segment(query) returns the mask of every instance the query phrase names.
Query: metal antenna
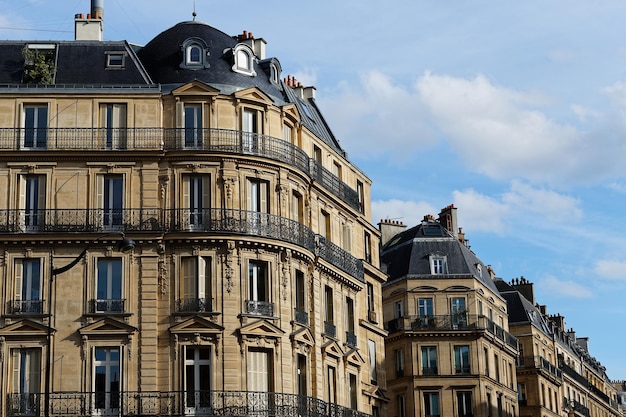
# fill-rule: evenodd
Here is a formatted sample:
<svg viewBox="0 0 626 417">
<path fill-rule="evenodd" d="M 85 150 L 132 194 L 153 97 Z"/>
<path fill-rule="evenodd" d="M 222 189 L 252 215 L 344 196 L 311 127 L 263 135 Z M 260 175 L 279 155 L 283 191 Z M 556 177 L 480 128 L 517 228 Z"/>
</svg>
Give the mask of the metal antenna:
<svg viewBox="0 0 626 417">
<path fill-rule="evenodd" d="M 196 21 L 196 15 L 197 17 L 196 8 L 196 0 L 194 0 L 193 6 L 194 4 L 193 11 L 192 15 L 193 17 L 193 21 Z"/>
</svg>

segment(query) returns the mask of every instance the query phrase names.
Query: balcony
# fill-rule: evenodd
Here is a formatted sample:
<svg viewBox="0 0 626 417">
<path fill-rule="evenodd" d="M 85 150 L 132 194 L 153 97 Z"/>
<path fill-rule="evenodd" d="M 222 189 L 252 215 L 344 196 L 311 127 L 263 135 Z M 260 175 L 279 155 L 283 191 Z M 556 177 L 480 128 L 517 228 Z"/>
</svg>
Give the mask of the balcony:
<svg viewBox="0 0 626 417">
<path fill-rule="evenodd" d="M 7 310 L 8 314 L 19 315 L 36 315 L 43 314 L 43 300 L 15 300 L 8 302 Z"/>
<path fill-rule="evenodd" d="M 506 331 L 485 316 L 466 314 L 468 313 L 457 313 L 459 314 L 424 316 L 406 316 L 387 321 L 384 325 L 385 329 L 392 333 L 400 331 L 412 331 L 416 332 L 437 331 L 485 331 L 509 346 L 517 350 L 517 338 Z"/>
<path fill-rule="evenodd" d="M 124 392 L 106 394 L 116 399 L 109 402 L 117 408 L 103 408 L 99 403 L 100 393 L 88 392 L 75 392 L 51 393 L 49 412 L 50 417 L 78 417 L 94 415 L 179 417 L 187 415 L 192 416 L 260 416 L 293 417 L 297 416 L 308 417 L 370 417 L 370 415 L 358 411 L 310 397 L 291 394 L 268 392 L 224 391 L 159 392 Z M 6 416 L 11 417 L 20 417 L 29 416 L 38 417 L 43 415 L 45 396 L 42 392 L 29 394 L 8 394 L 6 405 Z"/>
<path fill-rule="evenodd" d="M 274 304 L 270 302 L 251 300 L 246 300 L 246 311 L 248 314 L 255 315 L 273 317 L 274 315 Z"/>
<path fill-rule="evenodd" d="M 308 326 L 309 324 L 309 317 L 308 312 L 307 312 L 302 309 L 295 308 L 294 311 L 294 316 L 296 323 L 297 323 Z"/>
<path fill-rule="evenodd" d="M 518 357 L 518 368 L 532 368 L 541 370 L 549 376 L 553 377 L 558 381 L 562 381 L 562 371 L 555 365 L 551 363 L 547 360 L 541 356 L 530 356 L 526 357 Z"/>
<path fill-rule="evenodd" d="M 588 408 L 579 402 L 575 400 L 571 400 L 564 396 L 563 401 L 563 406 L 565 409 L 569 409 L 575 412 L 574 416 L 590 417 L 590 413 Z"/>
<path fill-rule="evenodd" d="M 434 376 L 438 375 L 438 367 L 422 367 L 422 375 L 427 376 Z"/>
<path fill-rule="evenodd" d="M 356 210 L 361 210 L 357 192 L 305 153 L 302 149 L 284 140 L 261 134 L 222 129 L 193 129 L 193 140 L 189 140 L 188 129 L 182 128 L 158 128 L 59 128 L 37 129 L 38 142 L 35 146 L 24 140 L 33 134 L 32 129 L 16 128 L 0 128 L 0 151 L 6 150 L 11 151 L 23 150 L 28 151 L 163 151 L 185 151 L 227 153 L 260 157 L 288 164 L 304 172 L 312 179 L 318 182 L 337 197 Z"/>
<path fill-rule="evenodd" d="M 356 334 L 352 331 L 348 331 L 350 332 L 346 332 L 346 344 L 347 346 L 352 348 L 356 348 L 357 344 L 357 338 Z"/>
<path fill-rule="evenodd" d="M 69 233 L 103 233 L 119 231 L 130 232 L 181 233 L 234 234 L 263 237 L 284 241 L 304 248 L 337 267 L 359 281 L 364 282 L 363 261 L 319 235 L 297 221 L 266 213 L 227 209 L 203 209 L 193 214 L 189 209 L 140 209 L 129 208 L 112 211 L 101 209 L 52 209 L 38 210 L 27 227 L 25 222 L 26 210 L 0 210 L 0 234 Z"/>
<path fill-rule="evenodd" d="M 328 337 L 335 338 L 336 336 L 336 326 L 331 322 L 325 321 L 324 324 L 324 334 Z"/>
<path fill-rule="evenodd" d="M 94 314 L 120 314 L 125 312 L 125 299 L 95 299 L 90 301 L 91 307 L 90 312 Z"/>
<path fill-rule="evenodd" d="M 203 313 L 212 312 L 212 300 L 209 298 L 184 298 L 176 300 L 176 312 L 181 313 Z"/>
<path fill-rule="evenodd" d="M 469 365 L 458 365 L 460 366 L 455 366 L 455 374 L 458 375 L 470 375 L 471 372 L 470 367 Z"/>
</svg>

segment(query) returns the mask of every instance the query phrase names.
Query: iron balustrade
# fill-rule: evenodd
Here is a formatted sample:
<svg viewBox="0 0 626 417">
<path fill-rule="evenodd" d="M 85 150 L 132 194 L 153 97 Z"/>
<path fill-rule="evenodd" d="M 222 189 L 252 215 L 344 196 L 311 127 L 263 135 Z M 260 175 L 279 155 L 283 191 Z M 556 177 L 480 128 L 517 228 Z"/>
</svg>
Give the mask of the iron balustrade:
<svg viewBox="0 0 626 417">
<path fill-rule="evenodd" d="M 43 314 L 43 300 L 15 300 L 8 302 L 8 310 L 9 314 L 21 315 L 34 314 Z"/>
<path fill-rule="evenodd" d="M 406 331 L 420 331 L 443 330 L 448 331 L 483 330 L 510 346 L 517 349 L 517 338 L 503 329 L 485 316 L 462 313 L 455 314 L 424 316 L 414 315 L 399 317 L 386 322 L 384 326 L 389 332 Z"/>
<path fill-rule="evenodd" d="M 520 368 L 530 368 L 541 369 L 557 379 L 562 381 L 562 371 L 557 366 L 553 364 L 549 361 L 541 356 L 528 356 L 524 357 L 518 357 L 518 362 L 517 366 Z"/>
<path fill-rule="evenodd" d="M 155 391 L 141 392 L 126 391 L 108 393 L 113 399 L 103 406 L 102 396 L 94 392 L 50 392 L 50 417 L 80 417 L 90 415 L 95 415 L 180 417 L 185 415 L 194 416 L 241 416 L 245 415 L 287 417 L 371 417 L 365 413 L 308 396 L 271 392 L 232 391 Z M 6 403 L 6 415 L 10 417 L 40 416 L 45 396 L 41 393 L 30 393 L 26 394 L 9 394 Z"/>
<path fill-rule="evenodd" d="M 422 367 L 422 375 L 427 375 L 429 376 L 438 375 L 438 367 Z"/>
<path fill-rule="evenodd" d="M 36 223 L 32 222 L 28 227 L 24 221 L 27 211 L 17 209 L 0 210 L 0 233 L 104 233 L 120 231 L 129 232 L 147 232 L 170 233 L 176 232 L 217 233 L 237 234 L 262 237 L 279 240 L 297 245 L 306 249 L 364 283 L 363 261 L 355 257 L 337 245 L 315 233 L 300 222 L 272 214 L 232 209 L 163 209 L 151 208 L 145 209 L 125 208 L 115 210 L 93 209 L 47 209 L 37 210 Z"/>
<path fill-rule="evenodd" d="M 224 129 L 202 129 L 145 127 L 139 128 L 0 128 L 0 150 L 55 151 L 120 151 L 129 150 L 184 151 L 188 150 L 257 156 L 288 164 L 304 172 L 311 178 L 320 183 L 336 196 L 356 210 L 362 210 L 357 192 L 295 145 L 285 140 L 262 134 Z"/>
<path fill-rule="evenodd" d="M 212 312 L 212 299 L 208 298 L 185 298 L 176 300 L 176 312 Z"/>
<path fill-rule="evenodd" d="M 307 325 L 309 325 L 309 317 L 308 313 L 304 310 L 295 307 L 294 311 L 295 321 L 300 324 Z"/>
<path fill-rule="evenodd" d="M 125 299 L 95 299 L 91 301 L 91 313 L 125 313 Z"/>
<path fill-rule="evenodd" d="M 590 385 L 588 380 L 583 376 L 578 373 L 577 371 L 566 364 L 562 361 L 560 361 L 559 366 L 563 373 L 563 374 L 568 376 L 576 381 L 586 387 Z"/>
<path fill-rule="evenodd" d="M 575 400 L 571 400 L 566 397 L 563 397 L 563 406 L 572 410 L 576 412 L 578 416 L 579 415 L 582 415 L 586 417 L 590 417 L 590 413 L 588 408 L 581 403 Z"/>
<path fill-rule="evenodd" d="M 349 347 L 355 348 L 357 345 L 357 335 L 353 332 L 346 332 L 346 345 Z"/>
<path fill-rule="evenodd" d="M 470 366 L 468 365 L 464 365 L 460 366 L 455 366 L 455 374 L 460 375 L 468 375 L 471 373 Z"/>
<path fill-rule="evenodd" d="M 249 314 L 265 316 L 270 316 L 270 317 L 274 315 L 274 304 L 270 302 L 261 301 L 253 300 L 246 300 L 246 312 Z"/>
<path fill-rule="evenodd" d="M 336 326 L 331 322 L 325 321 L 324 324 L 324 334 L 329 337 L 335 338 L 336 336 Z"/>
</svg>

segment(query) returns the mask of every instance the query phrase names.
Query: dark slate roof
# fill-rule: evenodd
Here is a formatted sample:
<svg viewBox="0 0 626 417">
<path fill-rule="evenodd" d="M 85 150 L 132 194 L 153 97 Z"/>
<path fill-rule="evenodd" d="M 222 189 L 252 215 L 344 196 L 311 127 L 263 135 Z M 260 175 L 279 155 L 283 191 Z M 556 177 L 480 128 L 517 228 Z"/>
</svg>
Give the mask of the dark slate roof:
<svg viewBox="0 0 626 417">
<path fill-rule="evenodd" d="M 276 105 L 293 103 L 298 110 L 303 125 L 337 152 L 345 156 L 345 153 L 331 131 L 313 99 L 304 100 L 297 95 L 295 91 L 282 82 L 274 83 L 270 81 L 268 59 L 254 62 L 255 77 L 232 71 L 233 61 L 230 52 L 238 43 L 235 38 L 207 24 L 196 21 L 188 21 L 179 23 L 158 35 L 138 51 L 138 55 L 154 82 L 174 87 L 196 80 L 200 81 L 217 89 L 226 94 L 250 88 L 257 88 L 273 99 Z M 193 69 L 181 68 L 183 60 L 183 51 L 181 47 L 185 41 L 192 38 L 202 39 L 207 46 L 209 54 L 207 58 L 208 68 Z"/>
<path fill-rule="evenodd" d="M 487 268 L 477 256 L 437 221 L 423 221 L 422 223 L 396 235 L 382 248 L 381 257 L 381 262 L 386 266 L 389 277 L 388 282 L 407 277 L 425 277 L 432 278 L 430 267 L 430 255 L 445 255 L 448 269 L 446 276 L 470 276 L 478 280 L 492 290 L 495 294 L 499 294 Z M 481 265 L 480 272 L 477 265 Z"/>
<path fill-rule="evenodd" d="M 524 324 L 531 323 L 545 334 L 551 337 L 553 333 L 547 323 L 545 318 L 538 308 L 534 305 L 519 292 L 510 285 L 500 278 L 495 278 L 495 285 L 500 293 L 507 302 L 509 318 L 509 325 Z"/>
<path fill-rule="evenodd" d="M 0 41 L 0 84 L 6 84 L 13 85 L 22 83 L 24 62 L 22 55 L 23 48 L 29 44 L 55 44 L 57 49 L 55 79 L 55 85 L 149 85 L 153 83 L 140 63 L 135 53 L 128 43 L 124 41 L 109 42 L 87 41 L 69 41 L 53 42 L 31 41 Z M 106 52 L 121 52 L 126 54 L 125 65 L 123 69 L 106 69 Z"/>
</svg>

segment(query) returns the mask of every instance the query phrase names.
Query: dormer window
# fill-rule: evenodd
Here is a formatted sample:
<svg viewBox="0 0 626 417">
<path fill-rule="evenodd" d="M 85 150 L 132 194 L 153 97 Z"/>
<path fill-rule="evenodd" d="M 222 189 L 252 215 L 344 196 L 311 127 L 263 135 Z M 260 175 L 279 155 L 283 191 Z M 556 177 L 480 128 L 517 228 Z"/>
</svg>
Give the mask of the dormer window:
<svg viewBox="0 0 626 417">
<path fill-rule="evenodd" d="M 202 39 L 196 38 L 191 38 L 184 41 L 181 47 L 183 54 L 183 60 L 180 65 L 181 68 L 192 69 L 200 69 L 209 68 L 208 57 L 209 53 L 206 44 Z"/>
<path fill-rule="evenodd" d="M 431 274 L 436 275 L 443 275 L 448 273 L 447 264 L 447 260 L 446 256 L 442 255 L 430 255 L 430 264 Z"/>
<path fill-rule="evenodd" d="M 234 62 L 232 69 L 235 72 L 251 76 L 256 76 L 253 64 L 254 54 L 252 50 L 248 45 L 244 44 L 238 44 L 233 48 L 233 52 Z"/>
<path fill-rule="evenodd" d="M 125 58 L 126 54 L 125 52 L 109 51 L 110 52 L 105 52 L 106 56 L 106 68 L 113 68 L 117 69 L 124 68 L 125 64 Z"/>
</svg>

